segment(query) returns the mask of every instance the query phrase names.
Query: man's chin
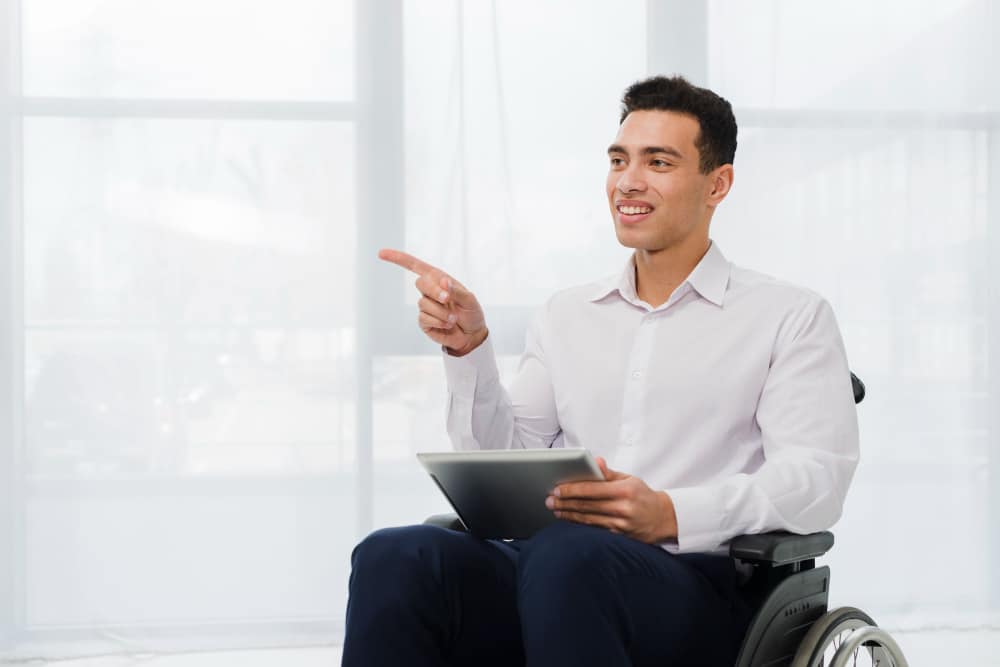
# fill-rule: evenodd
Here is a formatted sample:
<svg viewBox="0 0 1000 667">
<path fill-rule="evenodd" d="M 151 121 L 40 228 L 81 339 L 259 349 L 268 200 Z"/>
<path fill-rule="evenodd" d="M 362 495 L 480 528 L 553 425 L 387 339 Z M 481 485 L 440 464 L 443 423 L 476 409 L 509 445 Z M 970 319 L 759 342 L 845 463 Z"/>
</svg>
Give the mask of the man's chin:
<svg viewBox="0 0 1000 667">
<path fill-rule="evenodd" d="M 635 233 L 630 230 L 623 231 L 619 225 L 616 225 L 616 236 L 620 244 L 624 247 L 639 250 L 654 250 L 658 249 L 657 243 L 652 243 L 650 239 L 644 238 L 644 235 Z"/>
</svg>

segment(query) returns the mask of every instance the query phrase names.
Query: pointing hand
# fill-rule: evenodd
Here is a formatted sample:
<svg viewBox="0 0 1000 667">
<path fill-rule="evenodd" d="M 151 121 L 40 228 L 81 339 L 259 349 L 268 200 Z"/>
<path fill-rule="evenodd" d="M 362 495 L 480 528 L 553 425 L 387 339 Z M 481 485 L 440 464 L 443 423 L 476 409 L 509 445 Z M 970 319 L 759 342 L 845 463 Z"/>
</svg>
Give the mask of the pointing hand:
<svg viewBox="0 0 1000 667">
<path fill-rule="evenodd" d="M 418 275 L 414 285 L 422 295 L 418 303 L 418 322 L 420 327 L 431 340 L 446 347 L 454 356 L 463 356 L 480 345 L 488 335 L 484 313 L 475 296 L 459 282 L 441 270 L 407 253 L 392 249 L 383 249 L 378 252 L 379 259 L 398 265 Z"/>
</svg>

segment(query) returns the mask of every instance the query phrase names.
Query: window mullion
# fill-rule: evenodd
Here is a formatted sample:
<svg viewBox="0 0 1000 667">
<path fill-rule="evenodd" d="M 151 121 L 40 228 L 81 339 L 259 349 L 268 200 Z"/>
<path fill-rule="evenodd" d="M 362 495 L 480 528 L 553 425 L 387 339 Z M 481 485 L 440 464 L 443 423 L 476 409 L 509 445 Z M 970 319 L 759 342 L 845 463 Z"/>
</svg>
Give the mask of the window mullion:
<svg viewBox="0 0 1000 667">
<path fill-rule="evenodd" d="M 339 121 L 350 122 L 356 120 L 356 107 L 354 102 L 288 101 L 256 100 L 150 99 L 35 97 L 20 98 L 16 104 L 25 116 L 41 116 L 107 118 L 135 117 L 142 118 L 229 119 L 311 121 Z"/>
<path fill-rule="evenodd" d="M 14 645 L 23 630 L 24 489 L 21 459 L 22 450 L 23 382 L 23 245 L 21 241 L 21 121 L 18 112 L 20 89 L 20 25 L 18 0 L 0 0 L 0 134 L 0 253 L 0 309 L 3 325 L 0 329 L 0 417 L 0 650 Z"/>
<path fill-rule="evenodd" d="M 649 75 L 682 75 L 694 84 L 700 86 L 708 86 L 708 0 L 647 0 L 646 15 L 646 36 L 647 68 Z"/>
<path fill-rule="evenodd" d="M 986 223 L 987 245 L 986 252 L 988 271 L 986 283 L 988 320 L 987 329 L 987 371 L 989 404 L 995 406 L 1000 402 L 1000 267 L 1000 177 L 1000 130 L 993 128 L 987 135 L 987 219 Z M 985 562 L 1000 563 L 1000 410 L 992 409 L 990 415 L 988 452 L 989 464 L 989 475 L 987 481 L 989 501 L 987 516 L 989 556 Z M 995 567 L 990 567 L 990 602 L 993 610 L 1000 611 L 1000 571 Z"/>
<path fill-rule="evenodd" d="M 357 57 L 356 96 L 358 111 L 356 151 L 356 268 L 356 386 L 357 533 L 360 537 L 370 531 L 373 525 L 374 478 L 373 397 L 373 360 L 376 353 L 375 337 L 381 332 L 397 331 L 400 296 L 398 272 L 384 268 L 375 256 L 380 247 L 401 247 L 405 239 L 405 190 L 403 112 L 403 0 L 371 0 L 356 2 L 357 38 Z"/>
</svg>

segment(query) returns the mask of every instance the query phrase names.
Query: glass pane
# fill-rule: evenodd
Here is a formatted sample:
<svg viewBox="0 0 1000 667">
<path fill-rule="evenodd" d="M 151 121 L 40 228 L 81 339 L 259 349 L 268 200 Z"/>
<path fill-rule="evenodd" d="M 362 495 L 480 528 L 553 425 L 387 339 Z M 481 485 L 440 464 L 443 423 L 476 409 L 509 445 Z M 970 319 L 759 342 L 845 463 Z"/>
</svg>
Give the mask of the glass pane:
<svg viewBox="0 0 1000 667">
<path fill-rule="evenodd" d="M 332 326 L 353 321 L 354 239 L 353 128 L 351 124 L 183 120 L 110 120 L 30 118 L 25 121 L 26 308 L 29 325 L 75 321 L 155 324 Z"/>
<path fill-rule="evenodd" d="M 74 486 L 29 484 L 25 513 L 25 619 L 29 630 L 39 629 L 59 632 L 73 626 L 75 635 L 109 651 L 120 651 L 122 646 L 187 650 L 210 642 L 245 645 L 266 640 L 239 624 L 253 621 L 258 632 L 271 634 L 276 642 L 303 641 L 288 626 L 302 621 L 302 633 L 314 630 L 313 641 L 328 641 L 335 619 L 342 618 L 346 603 L 350 552 L 357 540 L 353 528 L 356 487 L 352 473 L 312 480 L 234 485 L 214 477 L 192 485 L 145 482 L 136 486 L 105 480 L 84 491 Z M 66 648 L 50 642 L 49 652 Z M 314 628 L 323 623 L 322 636 Z"/>
<path fill-rule="evenodd" d="M 645 2 L 575 3 L 548 0 L 540 2 L 462 3 L 404 2 L 406 126 L 406 240 L 409 251 L 445 268 L 473 289 L 484 304 L 535 304 L 557 289 L 619 270 L 628 253 L 618 245 L 605 199 L 606 149 L 617 131 L 620 96 L 627 85 L 646 74 Z M 405 279 L 403 288 L 408 301 L 413 280 Z M 571 19 L 573 30 L 553 29 Z M 572 53 L 572 67 L 555 65 L 564 61 Z"/>
<path fill-rule="evenodd" d="M 973 267 L 986 268 L 980 262 L 987 231 L 987 132 L 940 129 L 856 129 L 831 127 L 827 128 L 741 130 L 733 190 L 712 220 L 712 231 L 726 252 L 738 249 L 749 266 L 761 266 L 783 278 L 814 287 L 818 292 L 843 304 L 844 312 L 873 317 L 888 315 L 890 293 L 872 293 L 892 289 L 893 281 L 871 282 L 871 274 L 857 267 L 877 267 L 881 270 L 909 272 L 903 283 L 916 292 L 897 304 L 909 316 L 948 308 L 950 314 L 973 314 L 983 286 L 969 281 Z M 865 300 L 855 297 L 864 284 Z"/>
<path fill-rule="evenodd" d="M 709 85 L 739 108 L 900 110 L 979 111 L 1000 108 L 1000 89 L 995 84 L 995 56 L 996 26 L 991 3 L 980 0 L 886 1 L 848 0 L 833 7 L 792 0 L 769 0 L 747 3 L 736 0 L 713 0 L 709 4 Z"/>
<path fill-rule="evenodd" d="M 192 626 L 247 621 L 342 618 L 357 507 L 354 458 L 356 431 L 353 125 L 336 123 L 28 118 L 24 123 L 25 387 L 25 617 L 29 628 L 76 627 L 100 639 L 99 627 L 117 626 L 117 636 L 140 644 L 144 626 L 155 626 L 190 646 Z"/>
<path fill-rule="evenodd" d="M 28 452 L 34 475 L 236 474 L 329 472 L 353 466 L 354 416 L 354 186 L 348 155 L 353 155 L 353 127 L 346 124 L 195 121 L 26 119 L 24 177 Z"/>
<path fill-rule="evenodd" d="M 212 99 L 349 100 L 354 97 L 354 8 L 352 0 L 290 0 L 280 3 L 264 0 L 32 0 L 23 3 L 23 82 L 25 95 L 74 97 L 177 98 Z"/>
<path fill-rule="evenodd" d="M 239 328 L 196 331 L 89 329 L 27 332 L 26 464 L 31 478 L 132 478 L 150 476 L 232 476 L 309 475 L 353 471 L 355 390 L 351 329 L 309 330 L 292 326 L 273 330 Z"/>
</svg>

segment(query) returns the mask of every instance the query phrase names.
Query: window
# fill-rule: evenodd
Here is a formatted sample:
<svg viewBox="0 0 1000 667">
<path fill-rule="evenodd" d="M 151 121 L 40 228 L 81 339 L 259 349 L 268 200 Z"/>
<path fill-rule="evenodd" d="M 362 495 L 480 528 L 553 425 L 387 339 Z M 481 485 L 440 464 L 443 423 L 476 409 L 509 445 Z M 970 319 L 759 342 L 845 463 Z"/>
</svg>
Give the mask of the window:
<svg viewBox="0 0 1000 667">
<path fill-rule="evenodd" d="M 932 623 L 972 625 L 1000 602 L 1000 577 L 990 566 L 1000 553 L 1000 411 L 1000 310 L 991 258 L 1000 256 L 999 90 L 993 76 L 998 15 L 986 1 L 847 3 L 820 14 L 799 2 L 594 1 L 248 0 L 0 0 L 0 267 L 0 388 L 0 542 L 0 654 L 17 656 L 327 643 L 342 631 L 351 548 L 371 528 L 415 522 L 448 508 L 413 453 L 448 448 L 440 351 L 417 330 L 413 276 L 375 259 L 378 247 L 400 247 L 446 269 L 474 289 L 484 305 L 504 379 L 515 371 L 528 317 L 553 291 L 619 271 L 629 253 L 616 243 L 604 196 L 605 149 L 613 136 L 623 87 L 651 73 L 683 73 L 732 100 L 741 129 L 734 190 L 712 222 L 713 236 L 732 261 L 813 288 L 833 302 L 853 367 L 870 388 L 860 412 L 864 457 L 828 560 L 836 571 L 835 601 L 863 607 L 890 629 Z M 964 567 L 941 582 L 925 574 L 960 553 Z"/>
</svg>

